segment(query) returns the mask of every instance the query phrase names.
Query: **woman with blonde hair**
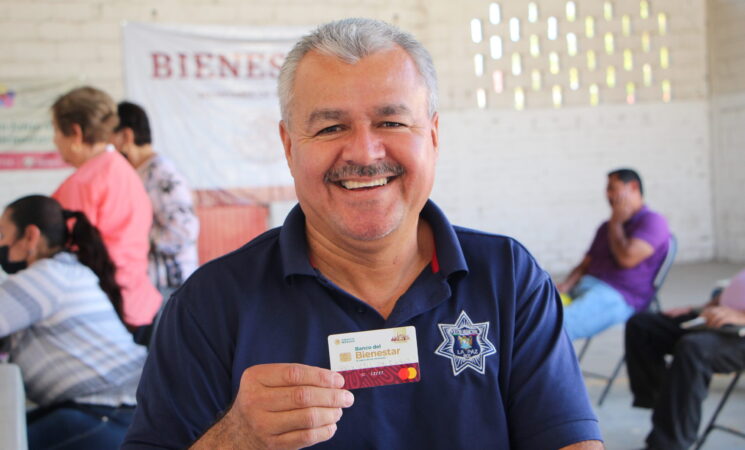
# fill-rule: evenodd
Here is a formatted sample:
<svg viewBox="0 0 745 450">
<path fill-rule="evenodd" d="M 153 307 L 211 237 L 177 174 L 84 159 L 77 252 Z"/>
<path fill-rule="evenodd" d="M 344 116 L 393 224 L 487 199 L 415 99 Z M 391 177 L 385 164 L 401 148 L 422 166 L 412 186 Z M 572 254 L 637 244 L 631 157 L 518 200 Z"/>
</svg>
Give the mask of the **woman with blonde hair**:
<svg viewBox="0 0 745 450">
<path fill-rule="evenodd" d="M 147 273 L 150 229 L 152 221 L 152 206 L 139 177 L 123 156 L 109 147 L 108 142 L 114 128 L 118 125 L 117 106 L 108 94 L 93 87 L 79 87 L 60 97 L 52 107 L 55 144 L 64 160 L 75 167 L 76 171 L 62 183 L 53 196 L 66 209 L 82 211 L 99 230 L 109 253 L 116 267 L 116 280 L 122 289 L 124 321 L 138 338 L 138 330 L 151 324 L 162 301 L 160 294 L 152 284 Z"/>
</svg>

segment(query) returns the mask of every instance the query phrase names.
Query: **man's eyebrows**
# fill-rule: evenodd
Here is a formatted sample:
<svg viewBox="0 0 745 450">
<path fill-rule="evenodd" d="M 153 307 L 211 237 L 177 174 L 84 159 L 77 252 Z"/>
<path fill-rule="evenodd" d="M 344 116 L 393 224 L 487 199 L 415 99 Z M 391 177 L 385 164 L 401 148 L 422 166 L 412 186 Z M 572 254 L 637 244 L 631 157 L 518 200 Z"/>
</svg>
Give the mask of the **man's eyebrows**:
<svg viewBox="0 0 745 450">
<path fill-rule="evenodd" d="M 316 122 L 325 121 L 334 121 L 343 120 L 349 117 L 348 113 L 339 109 L 330 109 L 324 108 L 315 110 L 309 115 L 306 121 L 306 127 L 311 128 Z M 386 117 L 398 115 L 410 115 L 412 112 L 410 108 L 403 104 L 386 104 L 374 108 L 373 111 L 375 115 L 382 117 Z"/>
<path fill-rule="evenodd" d="M 410 108 L 403 104 L 392 104 L 388 105 L 384 105 L 375 109 L 376 114 L 382 116 L 389 116 L 406 114 L 410 114 L 411 112 Z"/>
<path fill-rule="evenodd" d="M 308 118 L 306 122 L 306 127 L 311 127 L 315 122 L 322 121 L 326 120 L 331 121 L 339 120 L 347 116 L 347 114 L 340 110 L 334 109 L 319 109 L 313 111 Z"/>
</svg>

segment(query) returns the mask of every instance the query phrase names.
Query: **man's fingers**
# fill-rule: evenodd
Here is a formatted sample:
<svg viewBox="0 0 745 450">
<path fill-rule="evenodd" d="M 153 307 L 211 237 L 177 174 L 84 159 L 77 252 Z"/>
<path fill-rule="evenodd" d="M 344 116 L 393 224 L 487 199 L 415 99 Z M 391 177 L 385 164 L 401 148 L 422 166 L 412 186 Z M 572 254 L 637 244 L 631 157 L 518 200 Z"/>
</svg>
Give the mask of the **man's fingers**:
<svg viewBox="0 0 745 450">
<path fill-rule="evenodd" d="M 321 428 L 338 422 L 342 416 L 342 408 L 328 408 L 314 407 L 310 408 L 299 409 L 271 414 L 271 420 L 274 425 L 274 429 L 278 431 L 274 434 L 282 434 L 294 431 Z"/>
<path fill-rule="evenodd" d="M 354 401 L 354 397 L 352 393 L 348 391 L 340 389 L 335 389 L 321 388 L 313 386 L 292 386 L 284 387 L 272 388 L 271 401 L 267 406 L 268 410 L 273 412 L 286 411 L 297 409 L 313 407 L 338 408 L 343 408 L 351 406 Z"/>
<path fill-rule="evenodd" d="M 280 448 L 300 448 L 307 447 L 329 440 L 335 433 L 337 429 L 336 424 L 331 424 L 319 428 L 299 430 L 290 432 L 274 437 L 273 442 L 274 446 Z"/>
<path fill-rule="evenodd" d="M 268 387 L 295 386 L 314 386 L 328 388 L 341 388 L 344 383 L 343 377 L 339 374 L 326 369 L 300 364 L 288 364 L 282 363 L 278 364 L 257 365 L 250 368 L 259 383 Z"/>
</svg>

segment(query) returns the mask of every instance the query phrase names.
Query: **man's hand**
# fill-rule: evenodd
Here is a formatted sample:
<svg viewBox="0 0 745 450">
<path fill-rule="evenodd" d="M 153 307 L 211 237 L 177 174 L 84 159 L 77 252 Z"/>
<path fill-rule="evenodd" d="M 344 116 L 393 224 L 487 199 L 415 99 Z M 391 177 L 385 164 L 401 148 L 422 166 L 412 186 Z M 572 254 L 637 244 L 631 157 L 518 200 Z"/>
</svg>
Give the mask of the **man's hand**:
<svg viewBox="0 0 745 450">
<path fill-rule="evenodd" d="M 563 282 L 557 283 L 556 286 L 557 290 L 562 294 L 568 294 L 568 292 L 571 288 L 570 284 L 567 280 Z"/>
<path fill-rule="evenodd" d="M 634 207 L 627 192 L 620 192 L 612 198 L 611 206 L 612 212 L 610 222 L 615 223 L 622 224 L 629 220 L 634 215 Z"/>
<path fill-rule="evenodd" d="M 738 325 L 745 325 L 745 312 L 737 310 L 724 306 L 713 306 L 705 308 L 700 315 L 705 318 L 707 326 L 714 327 L 720 327 L 727 324 Z"/>
<path fill-rule="evenodd" d="M 673 318 L 681 316 L 689 313 L 692 312 L 693 308 L 694 307 L 688 306 L 684 307 L 682 307 L 672 308 L 662 312 L 664 313 L 663 314 L 669 317 Z"/>
<path fill-rule="evenodd" d="M 238 393 L 234 402 L 227 414 L 193 445 L 192 449 L 233 448 L 262 449 L 266 448 L 291 449 L 306 447 L 330 439 L 336 431 L 336 424 L 342 416 L 342 409 L 353 404 L 354 398 L 351 392 L 342 389 L 344 382 L 343 376 L 329 370 L 300 364 L 268 364 L 250 367 L 243 372 Z"/>
</svg>

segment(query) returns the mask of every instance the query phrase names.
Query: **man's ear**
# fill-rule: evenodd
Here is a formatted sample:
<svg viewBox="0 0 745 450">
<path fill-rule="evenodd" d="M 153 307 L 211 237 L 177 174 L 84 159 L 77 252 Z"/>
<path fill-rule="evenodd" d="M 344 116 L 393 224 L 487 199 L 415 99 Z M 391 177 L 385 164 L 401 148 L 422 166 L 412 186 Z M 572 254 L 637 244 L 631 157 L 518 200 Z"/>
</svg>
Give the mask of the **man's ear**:
<svg viewBox="0 0 745 450">
<path fill-rule="evenodd" d="M 279 132 L 282 143 L 283 144 L 286 161 L 292 176 L 294 177 L 293 169 L 292 150 L 292 142 L 289 131 L 287 122 L 282 119 L 279 123 Z"/>
<path fill-rule="evenodd" d="M 431 122 L 432 120 L 431 127 L 431 137 L 434 149 L 437 152 L 439 152 L 439 116 L 438 112 L 435 112 L 432 117 Z"/>
</svg>

